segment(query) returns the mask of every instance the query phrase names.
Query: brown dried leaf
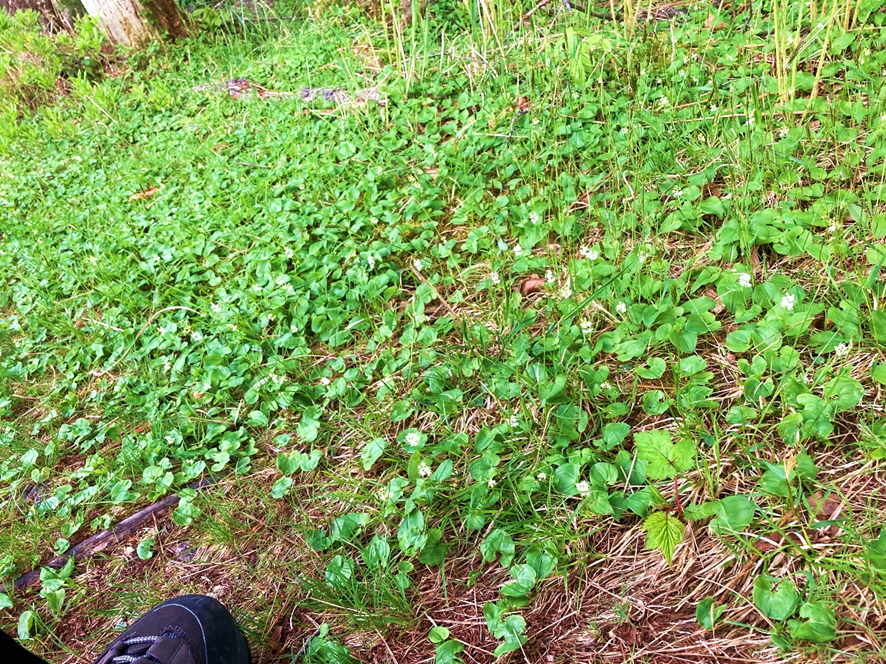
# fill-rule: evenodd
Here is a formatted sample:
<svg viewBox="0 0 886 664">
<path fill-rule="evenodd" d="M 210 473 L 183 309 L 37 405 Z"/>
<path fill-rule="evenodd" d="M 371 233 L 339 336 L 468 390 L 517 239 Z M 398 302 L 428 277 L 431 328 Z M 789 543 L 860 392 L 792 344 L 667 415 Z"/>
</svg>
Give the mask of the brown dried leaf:
<svg viewBox="0 0 886 664">
<path fill-rule="evenodd" d="M 720 299 L 718 294 L 716 290 L 712 288 L 707 288 L 704 294 L 717 302 L 716 306 L 713 308 L 712 312 L 716 315 L 720 314 L 725 310 L 725 306 Z"/>
<path fill-rule="evenodd" d="M 530 112 L 530 103 L 527 97 L 523 96 L 518 96 L 516 99 L 516 104 L 518 112 L 524 114 Z"/>
<path fill-rule="evenodd" d="M 705 21 L 704 25 L 705 29 L 714 31 L 721 30 L 727 27 L 725 22 L 714 24 L 715 18 L 714 14 L 709 14 Z"/>
<path fill-rule="evenodd" d="M 523 281 L 519 288 L 521 295 L 525 296 L 531 293 L 536 292 L 542 289 L 546 283 L 545 279 L 536 274 L 532 274 Z"/>
<path fill-rule="evenodd" d="M 160 191 L 164 187 L 151 187 L 150 188 L 132 195 L 128 199 L 129 202 L 133 201 L 140 200 L 151 197 Z"/>
<path fill-rule="evenodd" d="M 752 272 L 757 272 L 761 265 L 761 260 L 760 258 L 758 246 L 754 245 L 752 248 L 750 256 L 751 262 Z"/>
</svg>

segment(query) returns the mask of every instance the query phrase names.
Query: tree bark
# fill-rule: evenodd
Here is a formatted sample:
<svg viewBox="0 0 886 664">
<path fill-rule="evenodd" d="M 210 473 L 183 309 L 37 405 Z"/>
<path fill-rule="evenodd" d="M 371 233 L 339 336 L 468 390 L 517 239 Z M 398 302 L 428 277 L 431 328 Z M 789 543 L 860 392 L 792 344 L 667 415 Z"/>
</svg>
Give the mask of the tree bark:
<svg viewBox="0 0 886 664">
<path fill-rule="evenodd" d="M 174 0 L 83 0 L 83 4 L 88 14 L 99 17 L 104 32 L 112 43 L 136 47 L 159 38 L 163 31 L 174 37 L 187 36 L 187 29 Z"/>
</svg>

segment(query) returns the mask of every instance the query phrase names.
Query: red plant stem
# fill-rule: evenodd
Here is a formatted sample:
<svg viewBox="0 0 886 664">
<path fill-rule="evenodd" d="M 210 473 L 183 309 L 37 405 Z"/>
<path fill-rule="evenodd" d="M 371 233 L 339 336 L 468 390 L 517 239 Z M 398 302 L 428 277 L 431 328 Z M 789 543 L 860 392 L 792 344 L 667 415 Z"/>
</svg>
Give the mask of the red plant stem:
<svg viewBox="0 0 886 664">
<path fill-rule="evenodd" d="M 676 508 L 681 517 L 683 514 L 683 508 L 681 502 L 678 486 L 676 475 L 674 479 L 675 500 L 676 504 Z"/>
</svg>

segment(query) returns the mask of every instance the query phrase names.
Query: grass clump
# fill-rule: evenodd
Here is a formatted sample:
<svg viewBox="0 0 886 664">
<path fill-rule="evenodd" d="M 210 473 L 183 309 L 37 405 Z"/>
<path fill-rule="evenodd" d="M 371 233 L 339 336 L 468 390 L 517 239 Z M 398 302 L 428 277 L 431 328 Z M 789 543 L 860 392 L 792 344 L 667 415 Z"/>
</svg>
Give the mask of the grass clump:
<svg viewBox="0 0 886 664">
<path fill-rule="evenodd" d="M 235 606 L 266 659 L 300 652 L 310 660 L 458 661 L 680 658 L 686 656 L 847 659 L 875 654 L 884 624 L 882 383 L 884 220 L 882 197 L 880 11 L 809 15 L 800 5 L 709 13 L 709 7 L 629 8 L 617 16 L 467 3 L 452 18 L 417 5 L 408 24 L 394 6 L 369 17 L 356 7 L 314 7 L 294 20 L 265 22 L 132 57 L 130 66 L 31 116 L 11 119 L 0 162 L 0 201 L 8 212 L 0 231 L 0 385 L 3 577 L 9 580 L 142 505 L 177 491 L 182 497 L 169 519 L 147 524 L 114 553 L 43 581 L 40 593 L 3 594 L 24 636 L 34 635 L 47 651 L 138 613 L 138 589 L 212 592 Z M 199 491 L 188 486 L 208 475 L 218 484 Z M 92 598 L 94 585 L 124 590 Z"/>
</svg>

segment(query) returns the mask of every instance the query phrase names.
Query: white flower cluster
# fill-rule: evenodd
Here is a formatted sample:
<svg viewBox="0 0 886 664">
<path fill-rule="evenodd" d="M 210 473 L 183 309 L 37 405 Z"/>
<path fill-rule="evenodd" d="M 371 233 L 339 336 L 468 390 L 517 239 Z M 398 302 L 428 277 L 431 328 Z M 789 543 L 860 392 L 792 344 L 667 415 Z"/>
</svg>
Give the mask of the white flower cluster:
<svg viewBox="0 0 886 664">
<path fill-rule="evenodd" d="M 410 432 L 406 434 L 404 441 L 409 447 L 414 447 L 419 445 L 421 440 L 420 434 L 416 432 Z"/>
<path fill-rule="evenodd" d="M 579 251 L 579 255 L 583 258 L 589 260 L 596 260 L 599 258 L 600 254 L 599 248 L 596 246 L 583 246 Z"/>
</svg>

